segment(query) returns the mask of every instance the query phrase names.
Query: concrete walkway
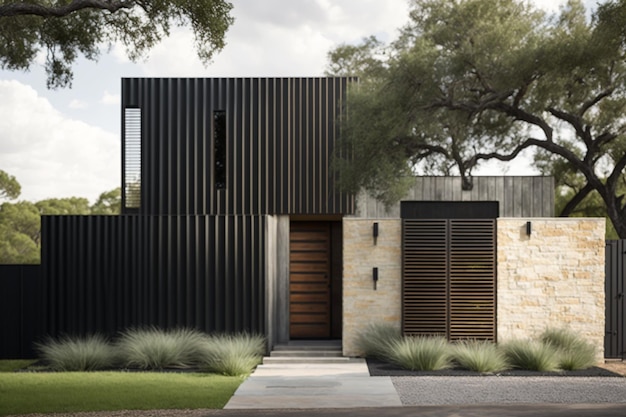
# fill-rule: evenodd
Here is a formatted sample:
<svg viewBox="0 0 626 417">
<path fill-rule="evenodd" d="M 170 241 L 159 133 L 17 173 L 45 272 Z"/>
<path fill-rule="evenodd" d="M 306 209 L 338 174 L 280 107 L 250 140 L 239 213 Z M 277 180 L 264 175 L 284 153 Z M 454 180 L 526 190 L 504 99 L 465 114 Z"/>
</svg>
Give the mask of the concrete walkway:
<svg viewBox="0 0 626 417">
<path fill-rule="evenodd" d="M 258 366 L 252 375 L 241 385 L 224 409 L 300 409 L 374 407 L 397 407 L 403 405 L 389 377 L 370 377 L 366 362 L 362 359 L 353 359 L 345 363 L 289 364 L 266 364 Z"/>
</svg>

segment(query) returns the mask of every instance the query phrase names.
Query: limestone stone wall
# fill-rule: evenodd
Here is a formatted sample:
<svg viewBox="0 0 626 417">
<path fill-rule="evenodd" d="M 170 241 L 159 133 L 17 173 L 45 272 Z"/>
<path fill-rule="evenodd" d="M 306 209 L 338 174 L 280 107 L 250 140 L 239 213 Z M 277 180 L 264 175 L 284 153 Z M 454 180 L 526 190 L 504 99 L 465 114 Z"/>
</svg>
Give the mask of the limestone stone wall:
<svg viewBox="0 0 626 417">
<path fill-rule="evenodd" d="M 584 218 L 533 218 L 529 219 L 511 218 L 499 218 L 498 223 L 497 245 L 498 249 L 497 289 L 498 293 L 497 326 L 499 342 L 514 338 L 535 337 L 547 327 L 568 327 L 597 346 L 599 360 L 603 358 L 605 307 L 604 276 L 605 220 Z M 526 221 L 531 221 L 531 235 L 526 234 Z"/>
<path fill-rule="evenodd" d="M 547 327 L 568 327 L 597 346 L 599 361 L 603 358 L 605 305 L 604 282 L 604 262 L 605 230 L 604 219 L 570 218 L 499 218 L 498 222 L 497 329 L 499 342 L 514 338 L 535 337 Z M 359 331 L 371 323 L 387 323 L 401 327 L 401 221 L 397 219 L 373 219 L 343 218 L 343 248 L 343 350 L 345 356 L 358 356 L 362 353 L 355 347 L 355 340 Z M 372 267 L 379 267 L 379 281 L 375 291 L 372 279 Z M 379 236 L 374 246 L 372 231 L 374 221 L 379 223 Z M 531 221 L 531 236 L 526 235 L 526 221 Z"/>
<path fill-rule="evenodd" d="M 355 345 L 355 340 L 360 329 L 364 329 L 369 323 L 388 323 L 400 327 L 401 323 L 401 220 L 343 218 L 343 356 L 361 356 Z M 375 266 L 379 270 L 379 279 L 375 290 L 371 271 Z M 379 223 L 379 235 L 375 246 L 373 238 L 373 222 Z"/>
</svg>

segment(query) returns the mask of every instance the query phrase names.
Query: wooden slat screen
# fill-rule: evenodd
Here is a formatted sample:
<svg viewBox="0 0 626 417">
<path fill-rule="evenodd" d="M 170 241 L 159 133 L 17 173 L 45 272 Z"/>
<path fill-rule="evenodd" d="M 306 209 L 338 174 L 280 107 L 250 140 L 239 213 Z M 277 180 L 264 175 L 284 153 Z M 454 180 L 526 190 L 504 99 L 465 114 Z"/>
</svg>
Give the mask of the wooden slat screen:
<svg viewBox="0 0 626 417">
<path fill-rule="evenodd" d="M 413 335 L 445 335 L 449 340 L 468 339 L 496 340 L 496 225 L 495 220 L 451 220 L 447 219 L 427 220 L 404 219 L 403 224 L 403 333 Z"/>
<path fill-rule="evenodd" d="M 447 220 L 404 220 L 403 229 L 403 330 L 405 334 L 425 335 L 446 334 L 448 325 L 447 300 L 447 282 L 448 272 L 447 249 Z"/>
<path fill-rule="evenodd" d="M 496 283 L 495 221 L 491 220 L 469 221 L 449 220 L 449 239 L 450 243 L 449 252 L 450 275 L 449 280 L 449 303 L 450 319 L 449 338 L 453 340 L 470 338 L 491 340 L 495 340 L 495 303 Z"/>
</svg>

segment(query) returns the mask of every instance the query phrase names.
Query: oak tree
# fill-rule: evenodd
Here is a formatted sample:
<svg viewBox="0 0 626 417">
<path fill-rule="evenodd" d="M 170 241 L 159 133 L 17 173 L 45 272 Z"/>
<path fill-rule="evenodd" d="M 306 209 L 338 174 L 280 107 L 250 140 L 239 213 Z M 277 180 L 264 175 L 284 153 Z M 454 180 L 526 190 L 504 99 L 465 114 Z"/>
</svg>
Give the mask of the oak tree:
<svg viewBox="0 0 626 417">
<path fill-rule="evenodd" d="M 599 6 L 590 20 L 580 0 L 570 0 L 557 15 L 551 16 L 524 1 L 514 0 L 412 0 L 409 23 L 378 61 L 376 76 L 368 79 L 367 74 L 348 96 L 348 112 L 342 125 L 342 156 L 336 158 L 343 184 L 350 190 L 367 189 L 388 202 L 402 195 L 402 178 L 415 173 L 420 166 L 440 171 L 453 170 L 463 176 L 465 187 L 471 187 L 471 171 L 483 160 L 511 161 L 525 149 L 534 149 L 570 165 L 583 180 L 583 184 L 564 206 L 561 215 L 568 215 L 593 191 L 599 195 L 619 236 L 626 239 L 626 212 L 618 186 L 626 166 L 626 29 L 626 0 L 609 1 Z"/>
<path fill-rule="evenodd" d="M 226 31 L 233 22 L 231 15 L 232 4 L 224 0 L 40 0 L 22 1 L 0 0 L 0 68 L 12 70 L 28 70 L 35 62 L 39 53 L 45 53 L 45 68 L 48 76 L 47 85 L 51 88 L 71 86 L 73 76 L 72 65 L 80 55 L 91 60 L 97 60 L 102 50 L 117 42 L 123 44 L 130 59 L 135 60 L 145 57 L 148 51 L 170 33 L 172 26 L 188 26 L 193 30 L 197 54 L 204 63 L 209 62 L 215 53 L 224 48 Z"/>
</svg>

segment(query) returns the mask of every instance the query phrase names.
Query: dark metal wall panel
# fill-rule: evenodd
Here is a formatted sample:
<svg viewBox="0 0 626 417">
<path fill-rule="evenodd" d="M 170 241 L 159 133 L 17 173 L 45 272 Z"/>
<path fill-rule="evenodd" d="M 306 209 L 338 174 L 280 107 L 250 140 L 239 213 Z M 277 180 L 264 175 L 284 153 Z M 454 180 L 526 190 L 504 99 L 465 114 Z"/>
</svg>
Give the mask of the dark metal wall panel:
<svg viewBox="0 0 626 417">
<path fill-rule="evenodd" d="M 606 241 L 605 262 L 605 295 L 606 299 L 605 306 L 606 311 L 605 318 L 605 357 L 626 359 L 626 348 L 625 291 L 626 282 L 625 278 L 626 258 L 626 240 L 610 240 Z"/>
<path fill-rule="evenodd" d="M 454 201 L 402 201 L 400 205 L 400 217 L 404 219 L 493 219 L 498 217 L 499 213 L 499 203 L 492 201 L 468 201 L 464 202 Z"/>
<path fill-rule="evenodd" d="M 413 186 L 402 200 L 419 201 L 459 201 L 470 202 L 491 201 L 499 203 L 499 217 L 554 217 L 554 195 L 555 191 L 554 178 L 545 176 L 477 176 L 473 178 L 474 185 L 472 191 L 462 191 L 460 177 L 419 176 L 415 178 L 415 182 Z M 400 204 L 388 207 L 366 194 L 361 194 L 356 204 L 356 216 L 363 218 L 400 218 Z"/>
<path fill-rule="evenodd" d="M 188 326 L 207 331 L 237 331 L 264 332 L 265 220 L 264 216 L 168 216 L 125 215 L 121 216 L 43 216 L 42 221 L 42 254 L 44 330 L 49 335 L 101 332 L 109 334 L 131 326 L 155 325 L 165 328 Z"/>
<path fill-rule="evenodd" d="M 122 110 L 128 107 L 139 107 L 142 113 L 142 169 L 140 214 L 348 214 L 354 211 L 353 197 L 338 192 L 330 166 L 330 159 L 339 130 L 336 125 L 350 78 L 142 78 L 122 80 Z M 227 168 L 226 189 L 216 189 L 214 183 L 214 162 L 213 111 L 226 110 L 227 120 Z"/>
<path fill-rule="evenodd" d="M 0 265 L 0 359 L 10 359 L 31 358 L 35 357 L 34 345 L 41 335 L 41 281 L 40 277 L 41 267 L 37 265 Z"/>
</svg>

